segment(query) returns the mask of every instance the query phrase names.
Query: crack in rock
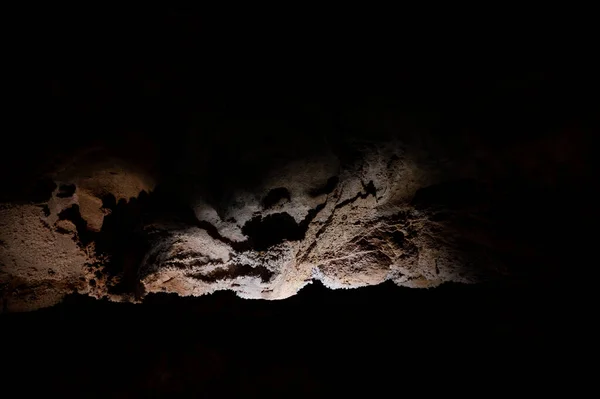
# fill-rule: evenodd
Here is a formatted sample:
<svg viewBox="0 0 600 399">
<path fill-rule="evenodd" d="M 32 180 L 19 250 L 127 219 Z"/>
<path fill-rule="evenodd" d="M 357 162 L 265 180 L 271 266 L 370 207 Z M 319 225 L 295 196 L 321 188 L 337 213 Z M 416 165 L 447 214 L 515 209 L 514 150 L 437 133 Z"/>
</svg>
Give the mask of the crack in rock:
<svg viewBox="0 0 600 399">
<path fill-rule="evenodd" d="M 268 283 L 273 277 L 274 273 L 265 267 L 263 266 L 254 266 L 247 265 L 233 264 L 224 268 L 220 268 L 206 274 L 198 273 L 190 274 L 187 276 L 206 282 L 214 282 L 222 280 L 233 280 L 239 277 L 259 277 L 263 283 Z"/>
</svg>

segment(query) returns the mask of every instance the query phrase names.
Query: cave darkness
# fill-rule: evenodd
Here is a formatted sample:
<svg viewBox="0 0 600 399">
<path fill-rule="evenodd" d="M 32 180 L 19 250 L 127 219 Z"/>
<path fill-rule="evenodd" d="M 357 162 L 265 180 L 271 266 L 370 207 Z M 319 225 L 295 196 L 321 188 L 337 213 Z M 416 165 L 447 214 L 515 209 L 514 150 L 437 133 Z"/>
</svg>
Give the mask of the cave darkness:
<svg viewBox="0 0 600 399">
<path fill-rule="evenodd" d="M 138 230 L 148 220 L 168 220 L 195 226 L 242 251 L 265 251 L 282 242 L 302 239 L 321 205 L 299 222 L 285 212 L 254 216 L 242 227 L 248 241 L 233 243 L 209 223 L 196 220 L 186 201 L 198 191 L 186 179 L 190 142 L 200 143 L 209 173 L 198 184 L 209 202 L 216 203 L 227 196 L 230 185 L 252 188 L 278 162 L 245 164 L 252 153 L 295 146 L 294 134 L 317 149 L 321 142 L 336 143 L 334 150 L 341 163 L 352 164 L 359 155 L 345 144 L 348 137 L 381 139 L 389 133 L 371 120 L 402 120 L 401 127 L 425 132 L 445 157 L 482 158 L 483 166 L 502 171 L 492 178 L 493 194 L 476 179 L 452 179 L 418 190 L 410 206 L 431 211 L 435 222 L 451 219 L 451 212 L 490 203 L 488 230 L 514 241 L 494 249 L 506 268 L 501 276 L 473 284 L 446 283 L 429 289 L 400 287 L 389 281 L 369 287 L 332 290 L 315 280 L 290 298 L 274 301 L 241 299 L 228 290 L 193 298 L 155 292 L 138 304 L 113 302 L 72 293 L 57 305 L 28 312 L 11 312 L 6 307 L 0 316 L 2 340 L 2 390 L 28 394 L 31 390 L 71 397 L 265 397 L 335 397 L 360 393 L 375 397 L 475 391 L 481 395 L 503 391 L 516 395 L 525 387 L 535 394 L 564 387 L 573 393 L 588 380 L 579 370 L 586 353 L 591 291 L 582 288 L 593 265 L 593 228 L 597 215 L 593 137 L 597 128 L 597 72 L 574 57 L 575 49 L 565 58 L 550 43 L 532 54 L 526 45 L 501 47 L 501 40 L 486 42 L 489 52 L 473 41 L 459 51 L 434 38 L 435 48 L 423 37 L 395 61 L 380 47 L 321 42 L 322 51 L 297 50 L 301 37 L 260 49 L 243 33 L 214 37 L 215 27 L 197 14 L 163 11 L 142 17 L 123 12 L 121 17 L 92 16 L 73 22 L 56 10 L 49 22 L 37 24 L 34 56 L 43 61 L 27 67 L 29 94 L 20 97 L 28 110 L 0 149 L 0 205 L 45 202 L 58 186 L 46 176 L 69 159 L 97 146 L 161 176 L 155 190 L 127 202 L 108 194 L 101 201 L 106 214 L 101 230 L 91 231 L 76 205 L 61 212 L 58 219 L 72 221 L 82 243 L 95 241 L 96 249 L 113 257 L 103 273 L 123 275 L 111 292 L 138 295 L 137 268 L 151 244 Z M 253 273 L 265 282 L 272 278 L 272 271 L 242 265 L 200 277 L 211 282 L 229 273 Z M 294 199 L 286 187 L 275 187 L 260 200 L 266 210 Z M 308 196 L 330 195 L 341 182 L 335 174 L 309 190 Z M 364 183 L 361 198 L 380 196 L 372 182 Z M 72 197 L 75 186 L 59 186 L 57 197 Z M 399 246 L 407 237 L 397 231 L 394 237 Z M 549 137 L 552 157 L 541 146 Z M 522 147 L 522 152 L 503 152 L 498 149 Z M 278 126 L 290 127 L 278 136 Z M 555 60 L 569 58 L 568 66 Z"/>
</svg>

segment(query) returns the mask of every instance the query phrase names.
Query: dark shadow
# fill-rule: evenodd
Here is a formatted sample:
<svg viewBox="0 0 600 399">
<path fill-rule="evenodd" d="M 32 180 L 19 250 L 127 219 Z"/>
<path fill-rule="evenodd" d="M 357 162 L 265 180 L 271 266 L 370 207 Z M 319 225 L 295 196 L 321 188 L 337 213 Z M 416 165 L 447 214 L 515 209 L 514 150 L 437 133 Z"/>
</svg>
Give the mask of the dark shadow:
<svg viewBox="0 0 600 399">
<path fill-rule="evenodd" d="M 293 217 L 286 213 L 279 213 L 269 215 L 265 217 L 258 216 L 252 219 L 245 224 L 242 229 L 243 234 L 247 235 L 252 246 L 255 250 L 260 251 L 266 250 L 270 247 L 281 243 L 286 240 L 300 240 L 303 236 L 302 230 Z"/>
<path fill-rule="evenodd" d="M 339 182 L 339 177 L 337 176 L 331 176 L 323 186 L 311 189 L 309 192 L 309 196 L 315 197 L 331 193 L 337 186 Z"/>
<path fill-rule="evenodd" d="M 76 227 L 77 232 L 79 239 L 79 245 L 85 246 L 95 239 L 96 233 L 92 232 L 87 229 L 87 221 L 84 220 L 80 214 L 79 205 L 75 204 L 70 207 L 60 212 L 58 215 L 59 220 L 68 220 L 72 222 Z"/>
<path fill-rule="evenodd" d="M 412 201 L 412 205 L 419 209 L 442 207 L 452 209 L 458 209 L 480 204 L 486 199 L 487 195 L 486 188 L 482 183 L 475 180 L 468 179 L 445 182 L 419 189 Z M 444 218 L 443 214 L 438 216 Z"/>
<path fill-rule="evenodd" d="M 291 197 L 289 191 L 284 187 L 278 187 L 280 188 L 275 188 L 269 191 L 269 193 L 264 197 L 262 201 L 262 205 L 264 209 L 268 209 L 280 202 L 281 200 L 285 199 L 290 202 Z"/>
<path fill-rule="evenodd" d="M 53 180 L 48 177 L 43 177 L 38 179 L 31 189 L 30 195 L 31 201 L 35 203 L 46 202 L 51 198 L 53 192 L 57 186 Z"/>
<path fill-rule="evenodd" d="M 128 201 L 121 199 L 115 204 L 115 197 L 109 194 L 103 198 L 103 206 L 111 211 L 104 218 L 102 228 L 96 237 L 96 253 L 109 255 L 109 261 L 105 266 L 104 270 L 110 278 L 117 276 L 121 277 L 119 283 L 111 287 L 110 291 L 117 294 L 136 292 L 138 283 L 137 273 L 142 260 L 149 247 L 149 242 L 143 230 L 143 223 L 144 215 L 150 211 L 150 203 L 148 194 L 142 191 L 138 198 L 132 198 Z"/>
<path fill-rule="evenodd" d="M 59 192 L 57 193 L 57 197 L 62 198 L 69 198 L 73 196 L 76 190 L 76 188 L 75 184 L 61 184 L 59 187 Z"/>
<path fill-rule="evenodd" d="M 235 277 L 249 276 L 258 277 L 265 283 L 270 281 L 274 274 L 272 271 L 263 266 L 258 266 L 254 267 L 247 265 L 239 265 L 235 264 L 227 267 L 215 270 L 213 272 L 206 274 L 194 274 L 193 277 L 206 282 L 215 282 L 221 280 L 229 280 L 237 278 Z"/>
</svg>

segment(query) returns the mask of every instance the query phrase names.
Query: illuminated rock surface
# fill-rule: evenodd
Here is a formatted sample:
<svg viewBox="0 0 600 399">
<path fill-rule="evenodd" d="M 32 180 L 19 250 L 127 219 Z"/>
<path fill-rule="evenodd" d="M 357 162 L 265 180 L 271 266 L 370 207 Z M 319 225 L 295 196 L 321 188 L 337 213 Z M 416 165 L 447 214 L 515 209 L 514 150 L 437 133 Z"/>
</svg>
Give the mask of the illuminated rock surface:
<svg viewBox="0 0 600 399">
<path fill-rule="evenodd" d="M 0 210 L 0 276 L 3 289 L 3 308 L 10 311 L 27 310 L 52 305 L 71 292 L 117 301 L 139 301 L 150 293 L 176 293 L 183 296 L 198 296 L 229 289 L 244 299 L 285 299 L 317 279 L 330 289 L 353 288 L 378 284 L 390 280 L 403 287 L 428 288 L 447 282 L 472 283 L 510 273 L 504 260 L 514 255 L 525 259 L 533 249 L 503 230 L 502 219 L 493 213 L 512 200 L 500 184 L 511 172 L 507 159 L 521 165 L 516 178 L 528 182 L 527 173 L 539 166 L 517 152 L 523 147 L 504 147 L 502 151 L 470 144 L 465 137 L 458 145 L 469 151 L 496 151 L 484 159 L 461 156 L 460 149 L 443 148 L 443 140 L 397 126 L 398 133 L 385 138 L 345 137 L 334 143 L 326 136 L 296 136 L 291 147 L 289 141 L 271 142 L 266 146 L 245 143 L 229 148 L 231 155 L 209 156 L 196 135 L 186 136 L 174 174 L 162 177 L 102 149 L 91 150 L 65 163 L 36 184 L 45 197 L 27 201 L 4 201 Z M 529 142 L 550 167 L 535 174 L 552 179 L 555 169 L 562 161 L 554 151 L 564 138 L 559 136 Z M 537 183 L 536 189 L 555 186 L 555 181 Z M 566 172 L 577 177 L 576 163 Z M 213 143 L 214 149 L 223 152 L 222 143 Z M 256 141 L 273 138 L 268 132 Z"/>
<path fill-rule="evenodd" d="M 432 59 L 389 52 L 403 40 L 377 50 L 368 41 L 369 56 L 361 56 L 350 39 L 348 61 L 326 44 L 332 63 L 319 55 L 303 60 L 293 49 L 290 59 L 248 53 L 214 43 L 217 55 L 209 56 L 201 23 L 178 13 L 160 13 L 157 22 L 136 30 L 126 18 L 115 23 L 115 46 L 124 49 L 123 55 L 97 55 L 94 43 L 105 49 L 105 18 L 97 16 L 99 24 L 69 29 L 70 20 L 37 30 L 49 38 L 48 47 L 70 42 L 74 32 L 88 32 L 94 61 L 69 59 L 76 52 L 67 45 L 63 56 L 57 47 L 44 89 L 52 95 L 24 117 L 0 149 L 0 288 L 3 310 L 26 310 L 53 305 L 70 292 L 118 301 L 139 301 L 154 292 L 196 297 L 227 289 L 246 299 L 285 299 L 317 279 L 330 289 L 358 288 L 390 281 L 402 287 L 429 288 L 448 282 L 469 283 L 532 273 L 532 267 L 582 254 L 569 246 L 585 247 L 578 235 L 597 213 L 592 194 L 597 165 L 592 143 L 597 108 L 585 96 L 597 97 L 579 62 L 573 73 L 534 68 L 518 71 L 501 64 L 495 51 L 491 70 L 471 61 L 458 66 L 459 54 L 447 55 L 421 44 Z M 378 59 L 381 54 L 393 54 L 394 63 Z M 231 61 L 221 57 L 221 50 L 232 55 Z M 357 56 L 370 66 L 364 69 Z"/>
<path fill-rule="evenodd" d="M 309 18 L 300 18 L 301 8 L 263 12 L 268 22 L 231 8 L 219 18 L 205 3 L 184 9 L 146 4 L 68 8 L 52 3 L 9 14 L 5 62 L 5 120 L 0 148 L 0 334 L 3 344 L 0 371 L 4 397 L 145 398 L 149 397 L 240 398 L 386 398 L 405 394 L 487 397 L 490 392 L 511 395 L 584 397 L 595 376 L 590 364 L 597 341 L 594 314 L 598 208 L 598 74 L 590 25 L 578 17 L 572 30 L 563 6 L 559 18 L 511 10 L 520 22 L 501 17 L 501 11 L 464 13 L 475 27 L 443 12 L 441 24 L 428 9 L 422 22 L 407 8 L 397 11 L 352 18 L 345 7 L 329 18 L 321 10 L 309 10 L 327 27 L 323 34 Z"/>
</svg>

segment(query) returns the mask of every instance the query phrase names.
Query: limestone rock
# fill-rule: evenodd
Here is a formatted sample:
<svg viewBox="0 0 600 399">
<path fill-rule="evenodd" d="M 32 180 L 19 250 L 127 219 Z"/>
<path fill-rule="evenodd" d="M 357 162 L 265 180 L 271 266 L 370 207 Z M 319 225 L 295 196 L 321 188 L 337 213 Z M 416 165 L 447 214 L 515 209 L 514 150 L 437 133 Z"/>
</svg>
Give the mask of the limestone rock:
<svg viewBox="0 0 600 399">
<path fill-rule="evenodd" d="M 138 301 L 150 293 L 171 293 L 198 296 L 229 289 L 244 299 L 282 299 L 296 294 L 303 287 L 316 279 L 333 289 L 375 285 L 389 280 L 406 287 L 433 287 L 449 281 L 468 283 L 499 270 L 480 245 L 461 250 L 461 237 L 447 220 L 464 217 L 474 210 L 437 208 L 422 204 L 423 189 L 436 186 L 440 176 L 425 162 L 420 162 L 398 141 L 380 142 L 353 142 L 353 157 L 350 161 L 341 159 L 328 149 L 280 160 L 252 185 L 224 184 L 219 197 L 211 196 L 209 188 L 201 186 L 202 174 L 193 174 L 181 183 L 181 187 L 196 187 L 182 195 L 178 188 L 168 192 L 155 192 L 154 178 L 115 158 L 79 160 L 55 174 L 56 188 L 47 202 L 27 205 L 3 204 L 1 219 L 2 224 L 0 256 L 4 306 L 11 311 L 52 305 L 67 293 L 76 292 L 117 301 Z M 178 197 L 187 199 L 184 204 L 172 202 Z M 434 216 L 445 211 L 444 221 Z"/>
</svg>

